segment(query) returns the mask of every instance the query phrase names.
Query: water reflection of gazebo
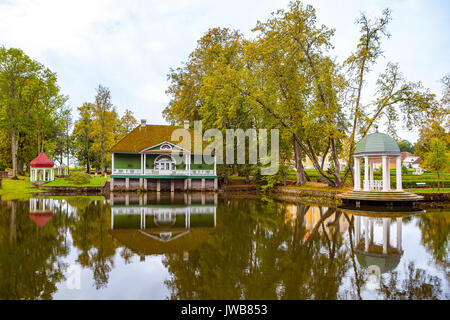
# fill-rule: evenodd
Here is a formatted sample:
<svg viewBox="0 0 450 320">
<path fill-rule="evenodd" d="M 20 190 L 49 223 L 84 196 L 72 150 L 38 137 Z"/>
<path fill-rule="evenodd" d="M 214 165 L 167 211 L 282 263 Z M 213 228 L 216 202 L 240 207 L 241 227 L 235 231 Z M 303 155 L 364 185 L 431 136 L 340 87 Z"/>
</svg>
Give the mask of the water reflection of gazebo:
<svg viewBox="0 0 450 320">
<path fill-rule="evenodd" d="M 381 278 L 381 274 L 393 271 L 399 264 L 403 254 L 402 241 L 402 224 L 403 218 L 416 214 L 425 212 L 422 210 L 408 210 L 392 212 L 386 209 L 382 210 L 369 209 L 339 208 L 345 213 L 353 215 L 354 235 L 354 252 L 358 262 L 362 267 L 366 269 L 369 277 L 368 282 L 369 286 L 379 287 Z M 396 224 L 395 243 L 391 237 L 391 225 L 394 220 Z M 377 241 L 375 235 L 380 231 L 381 237 L 381 241 Z"/>
<path fill-rule="evenodd" d="M 53 217 L 54 201 L 51 199 L 42 199 L 32 198 L 28 201 L 30 202 L 30 210 L 29 215 L 30 219 L 34 221 L 41 228 L 45 226 Z"/>
</svg>

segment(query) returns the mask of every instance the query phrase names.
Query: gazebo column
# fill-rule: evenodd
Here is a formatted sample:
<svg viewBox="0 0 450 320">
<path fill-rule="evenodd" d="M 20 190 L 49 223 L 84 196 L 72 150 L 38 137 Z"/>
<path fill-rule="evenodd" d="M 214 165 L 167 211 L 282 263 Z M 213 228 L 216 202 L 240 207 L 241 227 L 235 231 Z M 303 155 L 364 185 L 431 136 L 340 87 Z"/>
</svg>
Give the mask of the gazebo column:
<svg viewBox="0 0 450 320">
<path fill-rule="evenodd" d="M 402 191 L 402 171 L 401 156 L 398 156 L 396 159 L 396 190 L 398 191 Z"/>
<path fill-rule="evenodd" d="M 364 159 L 364 191 L 369 191 L 369 160 L 368 156 L 365 156 Z"/>
<path fill-rule="evenodd" d="M 382 156 L 382 191 L 388 192 L 387 191 L 389 190 L 388 185 L 387 165 L 387 156 Z"/>
<path fill-rule="evenodd" d="M 354 157 L 354 189 L 355 191 L 359 191 L 361 188 L 360 169 L 360 161 L 358 157 Z"/>
<path fill-rule="evenodd" d="M 390 157 L 387 157 L 387 178 L 388 184 L 387 182 L 388 187 L 388 191 L 392 190 L 391 189 L 391 182 L 390 167 L 391 167 L 390 164 L 390 159 L 391 161 Z"/>
<path fill-rule="evenodd" d="M 374 164 L 373 160 L 371 161 L 370 162 L 370 178 L 369 189 L 372 188 L 373 188 L 374 184 Z"/>
</svg>

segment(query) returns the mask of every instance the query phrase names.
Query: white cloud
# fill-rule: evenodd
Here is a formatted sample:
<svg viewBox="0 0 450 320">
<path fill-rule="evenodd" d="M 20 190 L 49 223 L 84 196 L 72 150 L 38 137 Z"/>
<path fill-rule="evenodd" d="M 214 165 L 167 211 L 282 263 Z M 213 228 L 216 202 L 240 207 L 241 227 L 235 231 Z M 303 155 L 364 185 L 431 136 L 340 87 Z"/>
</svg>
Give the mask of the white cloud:
<svg viewBox="0 0 450 320">
<path fill-rule="evenodd" d="M 87 0 L 70 1 L 46 0 L 26 0 L 0 1 L 0 45 L 20 48 L 33 58 L 45 64 L 58 74 L 60 84 L 64 93 L 70 95 L 69 103 L 74 107 L 94 98 L 95 90 L 99 83 L 111 88 L 114 103 L 121 112 L 130 107 L 137 117 L 151 119 L 155 123 L 164 123 L 161 113 L 169 99 L 164 93 L 167 84 L 166 76 L 171 67 L 178 67 L 195 47 L 197 39 L 209 28 L 218 26 L 238 29 L 248 37 L 257 20 L 266 20 L 274 10 L 287 7 L 289 0 L 231 0 L 227 1 L 195 0 L 155 0 L 151 1 Z M 370 102 L 375 75 L 383 70 L 387 61 L 399 62 L 402 71 L 410 81 L 421 81 L 435 92 L 440 92 L 439 79 L 450 70 L 449 51 L 449 42 L 444 32 L 448 29 L 450 8 L 445 1 L 429 1 L 406 0 L 393 2 L 387 0 L 343 1 L 305 1 L 316 6 L 319 22 L 336 29 L 334 52 L 341 62 L 354 49 L 358 36 L 358 28 L 354 23 L 360 12 L 365 11 L 369 14 L 379 13 L 386 7 L 392 7 L 394 19 L 389 28 L 393 37 L 384 42 L 386 58 L 374 69 L 374 74 L 368 81 L 365 100 Z M 409 137 L 416 138 L 411 133 L 404 133 Z"/>
</svg>

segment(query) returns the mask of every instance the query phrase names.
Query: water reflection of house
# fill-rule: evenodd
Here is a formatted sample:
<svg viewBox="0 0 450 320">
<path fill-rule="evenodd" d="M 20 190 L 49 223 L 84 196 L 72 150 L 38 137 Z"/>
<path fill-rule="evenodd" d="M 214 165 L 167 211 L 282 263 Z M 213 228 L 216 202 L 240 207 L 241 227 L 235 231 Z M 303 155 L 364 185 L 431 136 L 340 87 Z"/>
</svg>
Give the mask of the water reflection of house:
<svg viewBox="0 0 450 320">
<path fill-rule="evenodd" d="M 159 204 L 151 203 L 140 205 L 113 205 L 111 208 L 111 231 L 114 237 L 135 253 L 140 255 L 142 260 L 147 255 L 181 252 L 184 254 L 184 258 L 187 259 L 189 251 L 195 248 L 205 241 L 216 226 L 216 204 Z"/>
<path fill-rule="evenodd" d="M 338 221 L 336 221 L 337 213 L 334 213 L 330 215 L 325 219 L 322 218 L 327 214 L 328 208 L 326 207 L 318 207 L 314 206 L 306 207 L 302 205 L 290 204 L 286 206 L 285 217 L 285 223 L 291 224 L 293 226 L 298 217 L 303 213 L 298 211 L 304 210 L 303 221 L 302 222 L 306 229 L 306 233 L 303 240 L 308 239 L 311 234 L 318 223 L 323 223 L 323 227 L 319 228 L 319 233 L 325 232 L 329 238 L 336 232 L 335 227 L 338 223 L 339 227 L 339 233 L 343 233 L 347 231 L 349 226 L 349 222 L 344 215 L 339 215 Z"/>
<path fill-rule="evenodd" d="M 45 226 L 53 217 L 54 203 L 54 199 L 45 199 L 31 198 L 29 202 L 30 204 L 30 210 L 29 215 L 30 219 L 34 221 L 41 228 Z"/>
</svg>

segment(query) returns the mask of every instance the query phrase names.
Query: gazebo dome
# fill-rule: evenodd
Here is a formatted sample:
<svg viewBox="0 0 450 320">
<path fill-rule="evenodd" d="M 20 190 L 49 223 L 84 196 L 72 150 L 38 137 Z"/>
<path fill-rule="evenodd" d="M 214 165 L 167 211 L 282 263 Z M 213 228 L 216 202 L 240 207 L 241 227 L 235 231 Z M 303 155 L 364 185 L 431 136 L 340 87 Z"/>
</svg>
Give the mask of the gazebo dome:
<svg viewBox="0 0 450 320">
<path fill-rule="evenodd" d="M 380 256 L 361 253 L 356 253 L 357 260 L 362 267 L 367 268 L 372 265 L 379 266 L 381 273 L 389 272 L 393 270 L 399 265 L 401 257 L 400 255 Z"/>
<path fill-rule="evenodd" d="M 401 155 L 399 147 L 397 143 L 393 138 L 386 134 L 377 132 L 376 133 L 370 134 L 357 143 L 354 155 L 375 155 L 379 154 L 394 155 Z"/>
<path fill-rule="evenodd" d="M 52 168 L 54 167 L 54 163 L 51 159 L 47 157 L 45 153 L 40 153 L 35 159 L 31 161 L 30 166 L 33 168 Z"/>
</svg>

